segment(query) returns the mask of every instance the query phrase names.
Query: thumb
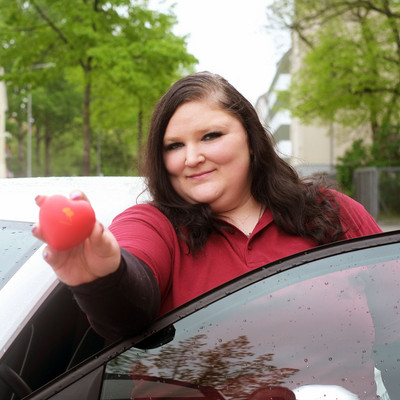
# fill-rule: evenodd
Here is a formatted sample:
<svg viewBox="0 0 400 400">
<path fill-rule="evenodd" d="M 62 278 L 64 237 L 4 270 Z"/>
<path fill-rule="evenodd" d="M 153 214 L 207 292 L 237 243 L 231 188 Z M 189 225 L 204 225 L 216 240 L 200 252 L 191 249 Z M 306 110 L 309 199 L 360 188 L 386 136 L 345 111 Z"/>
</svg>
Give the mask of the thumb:
<svg viewBox="0 0 400 400">
<path fill-rule="evenodd" d="M 93 250 L 101 257 L 112 257 L 114 256 L 118 258 L 120 254 L 119 246 L 117 241 L 112 233 L 100 222 L 96 221 L 92 233 L 88 239 Z"/>
</svg>

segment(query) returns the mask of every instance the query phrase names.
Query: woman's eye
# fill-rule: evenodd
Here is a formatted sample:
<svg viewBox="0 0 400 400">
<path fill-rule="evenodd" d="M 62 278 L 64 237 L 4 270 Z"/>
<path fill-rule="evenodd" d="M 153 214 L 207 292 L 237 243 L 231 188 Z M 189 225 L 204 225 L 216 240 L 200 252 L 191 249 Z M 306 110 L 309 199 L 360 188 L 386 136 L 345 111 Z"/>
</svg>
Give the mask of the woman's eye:
<svg viewBox="0 0 400 400">
<path fill-rule="evenodd" d="M 210 132 L 203 136 L 202 140 L 205 141 L 212 140 L 217 138 L 223 135 L 222 134 L 221 132 Z"/>
<path fill-rule="evenodd" d="M 175 150 L 183 146 L 183 144 L 181 143 L 175 142 L 177 143 L 171 143 L 167 145 L 164 147 L 165 151 L 170 151 Z"/>
</svg>

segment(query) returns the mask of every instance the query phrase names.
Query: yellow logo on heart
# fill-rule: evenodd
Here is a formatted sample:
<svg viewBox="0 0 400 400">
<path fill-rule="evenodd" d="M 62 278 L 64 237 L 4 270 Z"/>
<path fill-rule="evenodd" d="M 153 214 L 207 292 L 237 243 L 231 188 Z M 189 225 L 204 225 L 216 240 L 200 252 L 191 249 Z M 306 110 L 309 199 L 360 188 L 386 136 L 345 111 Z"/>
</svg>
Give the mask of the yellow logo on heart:
<svg viewBox="0 0 400 400">
<path fill-rule="evenodd" d="M 71 224 L 72 222 L 72 218 L 75 213 L 68 207 L 66 207 L 62 209 L 62 211 L 66 217 L 68 222 L 66 223 Z"/>
</svg>

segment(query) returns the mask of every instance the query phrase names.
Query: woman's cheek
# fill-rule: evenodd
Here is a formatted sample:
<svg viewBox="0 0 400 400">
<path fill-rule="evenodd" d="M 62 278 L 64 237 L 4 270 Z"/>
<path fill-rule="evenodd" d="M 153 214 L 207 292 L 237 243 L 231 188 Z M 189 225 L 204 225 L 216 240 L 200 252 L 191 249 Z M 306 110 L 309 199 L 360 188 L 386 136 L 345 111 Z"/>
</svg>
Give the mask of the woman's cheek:
<svg viewBox="0 0 400 400">
<path fill-rule="evenodd" d="M 168 152 L 164 157 L 165 168 L 167 169 L 168 173 L 172 175 L 176 175 L 180 174 L 183 170 L 184 169 L 185 161 L 183 153 L 178 150 L 176 151 Z"/>
</svg>

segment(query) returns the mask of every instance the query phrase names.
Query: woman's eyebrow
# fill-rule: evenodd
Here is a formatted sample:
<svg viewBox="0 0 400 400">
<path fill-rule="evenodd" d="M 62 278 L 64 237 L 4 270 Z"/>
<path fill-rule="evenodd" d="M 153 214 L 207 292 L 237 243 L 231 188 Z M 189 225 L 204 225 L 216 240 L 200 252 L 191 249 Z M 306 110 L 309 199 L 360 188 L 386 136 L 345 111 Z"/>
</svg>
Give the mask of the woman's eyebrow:
<svg viewBox="0 0 400 400">
<path fill-rule="evenodd" d="M 164 136 L 163 140 L 164 144 L 166 142 L 174 142 L 181 141 L 182 139 L 181 137 L 175 136 L 170 136 L 168 137 Z"/>
</svg>

